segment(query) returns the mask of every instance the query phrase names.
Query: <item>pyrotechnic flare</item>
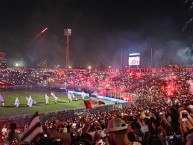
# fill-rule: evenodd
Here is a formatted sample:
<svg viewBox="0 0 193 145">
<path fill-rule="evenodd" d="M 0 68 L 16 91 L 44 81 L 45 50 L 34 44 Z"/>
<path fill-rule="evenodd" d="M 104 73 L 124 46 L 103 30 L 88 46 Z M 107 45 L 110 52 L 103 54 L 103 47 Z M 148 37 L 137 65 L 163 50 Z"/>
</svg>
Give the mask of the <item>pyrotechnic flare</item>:
<svg viewBox="0 0 193 145">
<path fill-rule="evenodd" d="M 45 28 L 38 34 L 34 37 L 27 47 L 29 47 L 33 42 L 35 40 L 42 34 L 49 29 L 47 27 Z"/>
<path fill-rule="evenodd" d="M 45 32 L 48 28 L 46 28 L 42 30 L 34 39 L 34 40 L 38 38 L 41 34 Z"/>
</svg>

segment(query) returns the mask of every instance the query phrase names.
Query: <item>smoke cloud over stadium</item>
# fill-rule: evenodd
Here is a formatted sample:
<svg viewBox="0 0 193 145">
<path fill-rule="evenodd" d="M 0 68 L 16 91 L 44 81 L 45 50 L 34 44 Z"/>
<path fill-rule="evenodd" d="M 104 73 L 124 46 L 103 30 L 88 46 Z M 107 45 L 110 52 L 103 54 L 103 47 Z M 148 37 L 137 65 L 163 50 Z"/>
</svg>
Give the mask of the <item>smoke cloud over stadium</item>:
<svg viewBox="0 0 193 145">
<path fill-rule="evenodd" d="M 157 1 L 151 0 L 147 2 L 142 0 L 132 1 L 126 1 L 122 0 L 118 2 L 110 1 L 101 2 L 99 1 L 70 1 L 70 0 L 50 2 L 46 1 L 28 1 L 22 0 L 19 2 L 9 0 L 2 3 L 0 11 L 3 17 L 0 26 L 0 42 L 1 50 L 6 52 L 8 65 L 12 65 L 14 61 L 23 60 L 27 66 L 33 66 L 42 61 L 47 60 L 47 66 L 52 66 L 57 65 L 64 66 L 65 62 L 65 51 L 66 39 L 64 35 L 64 28 L 68 28 L 72 29 L 72 35 L 70 38 L 70 63 L 74 66 L 86 66 L 90 65 L 98 67 L 101 63 L 108 66 L 120 66 L 122 60 L 126 66 L 129 53 L 137 52 L 141 54 L 141 59 L 146 67 L 150 64 L 151 50 L 152 48 L 153 66 L 167 61 L 171 64 L 192 65 L 192 28 L 191 13 L 192 9 L 188 2 L 178 0 L 169 2 L 165 0 L 161 1 Z M 35 39 L 34 38 L 46 27 L 49 29 Z M 10 6 L 9 13 L 5 12 Z"/>
<path fill-rule="evenodd" d="M 157 50 L 155 50 L 153 58 L 156 61 L 154 62 L 158 62 L 162 60 L 167 60 L 173 64 L 184 65 L 191 65 L 193 63 L 193 59 L 192 48 L 177 41 L 169 41 L 171 42 L 167 42 L 167 45 L 166 43 L 165 48 L 160 48 Z"/>
</svg>

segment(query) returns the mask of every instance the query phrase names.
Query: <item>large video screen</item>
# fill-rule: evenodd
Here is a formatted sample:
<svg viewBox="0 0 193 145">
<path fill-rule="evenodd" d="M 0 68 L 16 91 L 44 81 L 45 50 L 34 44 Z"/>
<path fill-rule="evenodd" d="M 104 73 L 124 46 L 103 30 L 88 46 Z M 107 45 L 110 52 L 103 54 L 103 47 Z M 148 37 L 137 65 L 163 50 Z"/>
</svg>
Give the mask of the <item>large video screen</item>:
<svg viewBox="0 0 193 145">
<path fill-rule="evenodd" d="M 129 66 L 138 65 L 140 65 L 140 54 L 138 53 L 136 54 L 129 54 L 129 61 L 128 59 Z"/>
</svg>

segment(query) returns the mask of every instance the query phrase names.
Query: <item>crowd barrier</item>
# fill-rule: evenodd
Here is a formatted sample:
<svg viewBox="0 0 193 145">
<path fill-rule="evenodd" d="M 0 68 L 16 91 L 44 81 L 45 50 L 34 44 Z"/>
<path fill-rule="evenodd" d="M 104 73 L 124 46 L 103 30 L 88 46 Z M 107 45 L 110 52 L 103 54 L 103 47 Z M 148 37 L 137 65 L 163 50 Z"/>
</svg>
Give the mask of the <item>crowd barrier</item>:
<svg viewBox="0 0 193 145">
<path fill-rule="evenodd" d="M 81 108 L 72 109 L 58 110 L 54 112 L 51 112 L 39 113 L 40 121 L 44 122 L 52 118 L 63 119 L 67 119 L 76 117 L 80 115 L 80 114 L 84 115 L 88 113 L 94 114 L 99 112 L 103 112 L 115 109 L 120 108 L 130 107 L 132 103 L 130 102 L 126 102 L 128 103 L 121 103 L 110 105 L 99 106 L 91 109 Z M 33 114 L 24 114 L 26 115 L 16 116 L 4 117 L 0 117 L 0 128 L 2 128 L 5 124 L 8 125 L 13 122 L 15 122 L 18 126 L 23 125 L 30 122 L 30 120 Z"/>
</svg>

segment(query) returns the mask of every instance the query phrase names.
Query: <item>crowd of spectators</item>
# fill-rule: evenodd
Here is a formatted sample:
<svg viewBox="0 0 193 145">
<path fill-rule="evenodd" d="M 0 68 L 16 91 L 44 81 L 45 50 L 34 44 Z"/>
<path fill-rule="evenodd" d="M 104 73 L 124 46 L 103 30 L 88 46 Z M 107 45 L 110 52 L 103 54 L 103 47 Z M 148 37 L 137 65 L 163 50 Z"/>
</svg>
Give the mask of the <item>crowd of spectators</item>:
<svg viewBox="0 0 193 145">
<path fill-rule="evenodd" d="M 191 72 L 180 71 L 174 72 L 167 71 L 161 72 L 125 72 L 118 71 L 114 72 L 106 71 L 76 71 L 71 70 L 66 72 L 64 71 L 42 72 L 42 74 L 32 71 L 29 74 L 25 70 L 17 74 L 27 74 L 26 77 L 16 76 L 19 82 L 11 80 L 10 79 L 7 74 L 0 74 L 4 76 L 2 81 L 18 85 L 22 82 L 20 78 L 26 78 L 30 82 L 40 84 L 48 80 L 49 85 L 56 84 L 60 84 L 60 86 L 69 87 L 79 90 L 79 89 L 86 88 L 93 89 L 99 92 L 102 92 L 111 97 L 117 97 L 124 99 L 121 95 L 113 94 L 110 93 L 125 93 L 132 94 L 134 103 L 129 107 L 127 107 L 111 110 L 102 111 L 94 114 L 87 112 L 82 113 L 75 117 L 69 119 L 65 118 L 61 119 L 53 118 L 41 123 L 44 131 L 41 137 L 34 142 L 34 144 L 62 144 L 87 145 L 96 144 L 137 145 L 188 145 L 193 144 L 193 95 L 192 82 L 193 77 Z M 2 129 L 5 142 L 10 142 L 10 144 L 20 144 L 20 140 L 19 137 L 10 139 L 10 132 L 15 132 L 15 134 L 22 134 L 28 127 L 28 125 L 18 126 L 11 124 L 10 128 Z M 42 79 L 35 79 L 34 76 L 38 76 Z M 13 72 L 9 74 L 12 75 L 16 72 Z"/>
<path fill-rule="evenodd" d="M 182 144 L 190 145 L 193 141 L 193 102 L 191 101 L 192 97 L 189 98 L 171 98 L 170 101 L 163 99 L 164 98 L 151 102 L 146 102 L 146 106 L 138 105 L 132 105 L 131 107 L 118 109 L 110 110 L 104 112 L 100 112 L 93 114 L 85 112 L 73 118 L 67 119 L 63 118 L 63 119 L 52 118 L 47 120 L 46 122 L 42 122 L 42 126 L 44 131 L 43 136 L 33 144 L 42 144 L 42 142 L 46 142 L 46 144 L 80 144 L 129 144 L 133 143 L 137 145 L 137 144 L 148 145 L 162 145 L 166 144 L 184 145 Z M 14 128 L 17 134 L 22 134 L 28 127 L 28 125 L 16 128 L 14 125 Z M 4 132 L 7 134 L 7 140 L 10 141 L 8 132 Z M 12 130 L 13 126 L 11 123 L 10 130 Z M 124 137 L 126 133 L 127 137 Z M 16 144 L 20 141 L 19 141 L 14 144 Z"/>
<path fill-rule="evenodd" d="M 129 91 L 139 86 L 139 82 L 144 82 L 145 84 L 148 80 L 150 81 L 155 78 L 160 77 L 171 72 L 180 73 L 190 73 L 192 71 L 174 70 L 176 71 L 163 69 L 160 72 L 160 69 L 153 70 L 155 69 L 145 69 L 143 72 L 143 69 L 115 69 L 111 70 L 107 69 L 101 70 L 75 69 L 51 69 L 19 68 L 9 68 L 0 70 L 0 78 L 1 84 L 3 87 L 2 81 L 8 86 L 24 85 L 31 86 L 43 86 L 60 87 L 78 89 L 83 89 L 81 88 L 89 89 L 93 89 L 101 93 L 109 93 L 105 90 L 112 92 L 116 92 L 117 90 L 124 91 Z"/>
<path fill-rule="evenodd" d="M 64 69 L 60 70 L 56 69 L 42 69 L 24 68 L 26 69 L 18 68 L 8 68 L 6 69 L 0 70 L 0 79 L 2 86 L 2 88 L 5 83 L 7 88 L 8 87 L 20 86 L 24 85 L 34 87 L 34 86 L 38 86 L 57 87 L 69 88 L 77 90 L 84 89 L 88 91 L 89 90 L 94 90 L 98 92 L 100 94 L 106 94 L 110 92 L 110 93 L 117 92 L 117 90 L 121 91 L 125 91 L 136 83 L 141 79 L 145 78 L 150 75 L 152 74 L 150 73 L 142 73 L 134 71 L 130 72 L 119 70 L 114 71 L 104 70 L 100 71 L 96 70 L 78 69 Z"/>
</svg>

